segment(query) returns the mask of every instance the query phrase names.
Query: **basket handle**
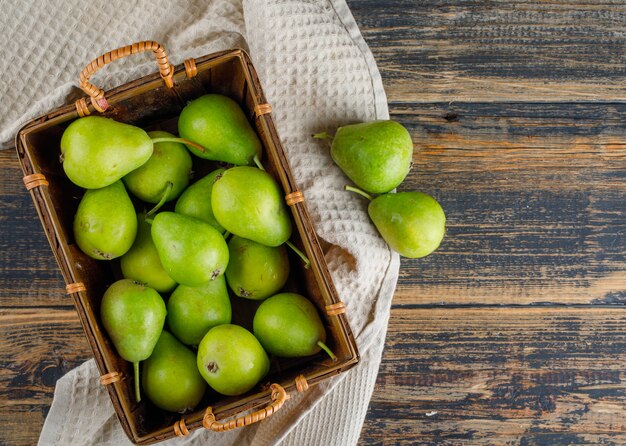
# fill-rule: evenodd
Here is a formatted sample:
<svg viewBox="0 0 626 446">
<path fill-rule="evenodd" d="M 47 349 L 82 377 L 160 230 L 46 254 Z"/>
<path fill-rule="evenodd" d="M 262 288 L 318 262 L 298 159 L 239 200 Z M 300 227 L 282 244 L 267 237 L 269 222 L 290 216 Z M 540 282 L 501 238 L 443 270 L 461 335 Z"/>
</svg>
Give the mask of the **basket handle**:
<svg viewBox="0 0 626 446">
<path fill-rule="evenodd" d="M 150 50 L 153 51 L 157 62 L 160 74 L 168 88 L 173 88 L 173 75 L 174 71 L 173 66 L 169 63 L 167 55 L 163 46 L 157 42 L 153 41 L 142 41 L 110 51 L 100 56 L 89 63 L 80 73 L 80 88 L 90 96 L 92 104 L 97 111 L 103 112 L 108 108 L 108 104 L 104 96 L 104 91 L 89 82 L 89 78 L 98 70 L 113 61 L 134 54 Z"/>
<path fill-rule="evenodd" d="M 282 407 L 289 396 L 282 386 L 276 383 L 270 385 L 271 393 L 271 398 L 272 402 L 269 405 L 250 414 L 238 417 L 230 421 L 224 422 L 217 422 L 210 406 L 206 409 L 202 424 L 207 429 L 217 432 L 222 432 L 227 431 L 252 424 L 262 420 L 270 416 Z"/>
</svg>

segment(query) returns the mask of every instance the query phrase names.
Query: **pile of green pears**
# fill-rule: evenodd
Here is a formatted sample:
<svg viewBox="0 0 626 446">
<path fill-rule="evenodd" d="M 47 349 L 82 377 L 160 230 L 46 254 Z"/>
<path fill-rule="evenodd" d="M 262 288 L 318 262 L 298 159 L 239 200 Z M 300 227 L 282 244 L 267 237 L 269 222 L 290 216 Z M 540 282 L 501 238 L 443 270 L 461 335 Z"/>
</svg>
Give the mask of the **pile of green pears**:
<svg viewBox="0 0 626 446">
<path fill-rule="evenodd" d="M 75 242 L 86 255 L 98 260 L 118 262 L 122 276 L 108 287 L 101 300 L 100 315 L 104 327 L 121 358 L 133 363 L 135 396 L 140 402 L 142 391 L 160 409 L 182 413 L 192 410 L 202 400 L 208 386 L 224 395 L 241 395 L 256 386 L 270 371 L 270 357 L 301 357 L 316 354 L 322 349 L 333 359 L 337 359 L 326 345 L 326 332 L 316 308 L 305 296 L 283 290 L 291 270 L 286 244 L 307 263 L 306 257 L 290 241 L 292 224 L 280 186 L 261 164 L 262 144 L 239 105 L 225 95 L 208 94 L 189 103 L 178 116 L 178 136 L 160 130 L 147 133 L 139 127 L 96 116 L 81 117 L 69 124 L 61 138 L 61 162 L 68 179 L 86 190 L 76 210 L 73 228 Z M 232 323 L 231 293 L 234 299 L 262 300 L 247 328 Z M 193 156 L 227 164 L 190 184 Z"/>
<path fill-rule="evenodd" d="M 334 137 L 324 133 L 314 134 L 313 138 L 324 139 L 332 139 L 331 158 L 358 187 L 346 186 L 346 190 L 358 193 L 369 200 L 368 214 L 381 235 L 388 245 L 402 256 L 410 258 L 419 258 L 427 256 L 438 248 L 444 236 L 446 217 L 439 203 L 432 197 L 423 193 L 413 191 L 409 192 L 389 193 L 403 182 L 411 168 L 413 145 L 409 132 L 399 123 L 391 120 L 376 121 L 349 125 L 338 128 Z M 371 194 L 381 194 L 374 198 Z"/>
</svg>

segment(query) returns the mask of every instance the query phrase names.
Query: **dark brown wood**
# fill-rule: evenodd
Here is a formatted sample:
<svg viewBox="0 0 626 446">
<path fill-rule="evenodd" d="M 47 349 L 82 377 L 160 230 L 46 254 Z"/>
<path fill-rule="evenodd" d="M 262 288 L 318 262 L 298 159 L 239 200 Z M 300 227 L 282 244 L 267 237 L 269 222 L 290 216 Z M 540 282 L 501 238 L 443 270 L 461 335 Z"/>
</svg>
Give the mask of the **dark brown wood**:
<svg viewBox="0 0 626 446">
<path fill-rule="evenodd" d="M 561 308 L 557 307 L 462 308 L 398 309 L 392 312 L 392 321 L 377 386 L 362 434 L 362 444 L 553 444 L 622 444 L 626 439 L 625 373 L 623 364 L 626 360 L 626 309 L 610 307 Z"/>
<path fill-rule="evenodd" d="M 0 310 L 0 402 L 0 422 L 4 424 L 0 434 L 0 444 L 7 445 L 25 446 L 36 444 L 44 420 L 52 400 L 56 380 L 91 357 L 90 351 L 76 312 L 73 308 L 65 306 L 66 297 L 60 294 L 53 299 L 58 306 L 54 307 L 36 306 L 21 308 L 4 308 Z M 35 215 L 30 221 L 38 224 Z M 30 206 L 29 212 L 34 215 L 34 209 Z M 6 158 L 6 151 L 1 154 Z M 0 299 L 4 302 L 4 294 Z"/>
<path fill-rule="evenodd" d="M 36 213 L 33 207 L 31 198 L 21 183 L 22 174 L 16 155 L 10 151 L 1 151 L 0 156 L 1 173 L 0 178 L 0 196 L 1 210 L 0 222 L 2 226 L 1 235 L 0 263 L 2 267 L 0 278 L 1 308 L 14 307 L 48 307 L 61 305 L 71 307 L 72 303 L 68 300 L 60 301 L 59 296 L 63 294 L 64 283 L 41 228 L 37 226 Z"/>
<path fill-rule="evenodd" d="M 464 1 L 446 0 L 381 2 L 376 0 L 348 0 L 349 5 L 377 61 L 384 80 L 388 98 L 392 104 L 409 103 L 496 101 L 506 102 L 527 101 L 623 101 L 626 97 L 623 85 L 626 72 L 623 62 L 623 51 L 626 41 L 623 31 L 626 21 L 626 6 L 620 1 L 594 1 L 472 0 Z"/>
<path fill-rule="evenodd" d="M 622 303 L 626 302 L 626 210 L 623 205 L 626 200 L 626 104 L 556 103 L 515 103 L 497 104 L 483 103 L 395 105 L 392 115 L 410 129 L 416 146 L 413 171 L 400 190 L 422 190 L 439 198 L 447 215 L 447 235 L 437 253 L 425 259 L 403 260 L 401 281 L 394 300 L 397 305 L 436 304 L 555 304 Z"/>
<path fill-rule="evenodd" d="M 381 70 L 393 117 L 409 127 L 417 148 L 414 169 L 402 188 L 426 190 L 441 199 L 448 216 L 448 234 L 439 253 L 422 260 L 403 260 L 382 366 L 361 438 L 360 444 L 532 444 L 625 444 L 624 313 L 626 298 L 624 203 L 626 155 L 623 49 L 626 45 L 626 10 L 621 2 L 485 2 L 352 0 L 348 1 Z M 0 152 L 0 257 L 0 312 L 18 324 L 0 328 L 2 379 L 0 383 L 0 444 L 27 445 L 35 444 L 53 393 L 53 380 L 90 356 L 76 313 L 63 291 L 63 284 L 28 194 L 24 191 L 14 151 Z"/>
</svg>

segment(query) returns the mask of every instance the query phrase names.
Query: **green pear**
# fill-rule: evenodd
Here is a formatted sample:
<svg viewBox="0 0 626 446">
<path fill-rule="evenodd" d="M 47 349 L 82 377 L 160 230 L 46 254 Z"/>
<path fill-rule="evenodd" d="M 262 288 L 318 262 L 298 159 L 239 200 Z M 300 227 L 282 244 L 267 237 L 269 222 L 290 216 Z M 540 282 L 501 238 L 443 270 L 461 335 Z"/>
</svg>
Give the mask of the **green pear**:
<svg viewBox="0 0 626 446">
<path fill-rule="evenodd" d="M 171 334 L 164 330 L 161 335 L 151 355 L 143 364 L 142 379 L 142 386 L 146 395 L 157 407 L 171 412 L 186 413 L 194 409 L 200 402 L 206 390 L 207 385 L 198 370 L 196 363 L 196 354 L 183 345 Z"/>
<path fill-rule="evenodd" d="M 151 225 L 146 222 L 146 216 L 140 212 L 137 216 L 137 236 L 130 250 L 123 255 L 120 259 L 120 265 L 124 278 L 131 279 L 143 283 L 161 293 L 166 293 L 171 291 L 175 288 L 177 284 L 167 273 L 163 267 L 160 260 L 151 235 Z"/>
<path fill-rule="evenodd" d="M 151 234 L 162 264 L 168 275 L 178 283 L 189 286 L 199 286 L 215 279 L 224 273 L 228 262 L 228 248 L 223 237 L 217 230 L 207 223 L 198 219 L 170 212 L 161 212 L 154 217 L 151 230 Z"/>
<path fill-rule="evenodd" d="M 167 192 L 166 202 L 176 199 L 188 185 L 192 167 L 192 159 L 184 144 L 168 141 L 163 142 L 155 142 L 153 153 L 146 163 L 124 176 L 123 180 L 128 190 L 139 199 L 149 203 L 158 203 Z M 162 131 L 153 131 L 148 133 L 149 137 L 158 141 L 158 138 L 175 139 L 175 135 Z"/>
<path fill-rule="evenodd" d="M 240 106 L 233 100 L 225 96 L 217 94 L 207 94 L 188 103 L 179 115 L 178 128 L 180 136 L 199 144 L 205 148 L 204 152 L 188 145 L 189 150 L 194 154 L 205 159 L 215 160 L 237 165 L 253 165 L 255 157 L 260 157 L 262 148 L 259 138 L 251 126 Z"/>
<path fill-rule="evenodd" d="M 76 243 L 83 252 L 94 259 L 105 260 L 116 258 L 126 253 L 131 247 L 135 239 L 137 231 L 137 220 L 133 205 L 121 181 L 117 181 L 110 185 L 100 189 L 87 190 L 80 202 L 73 223 L 73 230 Z"/>
<path fill-rule="evenodd" d="M 446 219 L 445 214 L 439 203 L 432 196 L 419 192 L 403 192 L 382 195 L 374 198 L 355 188 L 346 185 L 346 189 L 360 194 L 371 200 L 368 209 L 368 214 L 383 238 L 391 248 L 403 256 L 409 258 L 419 258 L 427 256 L 438 248 L 445 234 L 445 227 Z"/>
<path fill-rule="evenodd" d="M 331 157 L 347 176 L 360 188 L 371 193 L 387 193 L 400 185 L 407 175 L 411 166 L 413 147 L 412 141 L 409 133 L 402 125 L 394 121 L 387 120 L 369 122 L 343 126 L 338 129 L 332 142 L 331 151 Z M 315 135 L 320 137 L 325 134 Z"/>
<path fill-rule="evenodd" d="M 135 126 L 117 122 L 112 119 L 96 116 L 87 116 L 75 120 L 67 127 L 62 136 L 60 144 L 61 148 L 63 169 L 70 180 L 78 186 L 89 189 L 94 189 L 106 187 L 147 162 L 153 151 L 153 143 L 145 131 Z"/>
<path fill-rule="evenodd" d="M 198 347 L 197 366 L 202 376 L 213 389 L 222 394 L 232 396 L 243 394 L 254 387 L 269 371 L 269 358 L 261 345 L 251 332 L 240 326 L 227 324 L 212 328 L 205 336 Z"/>
<path fill-rule="evenodd" d="M 262 300 L 276 293 L 285 285 L 290 271 L 288 254 L 284 246 L 270 247 L 234 235 L 228 243 L 229 251 L 229 263 L 225 273 L 229 286 L 237 296 L 255 300 Z"/>
<path fill-rule="evenodd" d="M 256 311 L 253 322 L 253 328 L 254 334 L 266 351 L 280 357 L 300 357 L 312 355 L 324 349 L 333 360 L 337 359 L 324 343 L 326 339 L 326 333 L 315 306 L 304 296 L 294 293 L 282 293 L 271 297 L 264 301 Z"/>
<path fill-rule="evenodd" d="M 168 300 L 167 307 L 168 312 L 167 321 L 171 331 L 182 343 L 196 347 L 208 331 L 215 326 L 231 323 L 232 312 L 230 300 L 224 277 L 223 275 L 203 285 L 196 287 L 180 285 L 176 288 Z"/>
<path fill-rule="evenodd" d="M 133 363 L 135 374 L 135 385 L 136 399 L 140 402 L 139 383 L 139 362 L 149 358 L 160 336 L 166 317 L 166 307 L 160 295 L 153 289 L 128 279 L 122 279 L 112 284 L 104 294 L 101 303 L 100 311 L 102 322 L 117 351 L 122 358 Z"/>
<path fill-rule="evenodd" d="M 214 216 L 211 204 L 211 197 L 213 185 L 215 181 L 226 169 L 217 169 L 202 178 L 187 188 L 179 198 L 176 204 L 175 212 L 200 219 L 208 223 L 220 232 L 225 230 L 217 221 Z"/>
<path fill-rule="evenodd" d="M 290 237 L 292 230 L 291 221 L 284 202 L 284 194 L 279 186 L 270 174 L 254 167 L 243 166 L 228 169 L 214 181 L 211 197 L 212 208 L 216 219 L 230 233 L 252 240 L 267 246 L 276 247 L 286 242 Z"/>
</svg>

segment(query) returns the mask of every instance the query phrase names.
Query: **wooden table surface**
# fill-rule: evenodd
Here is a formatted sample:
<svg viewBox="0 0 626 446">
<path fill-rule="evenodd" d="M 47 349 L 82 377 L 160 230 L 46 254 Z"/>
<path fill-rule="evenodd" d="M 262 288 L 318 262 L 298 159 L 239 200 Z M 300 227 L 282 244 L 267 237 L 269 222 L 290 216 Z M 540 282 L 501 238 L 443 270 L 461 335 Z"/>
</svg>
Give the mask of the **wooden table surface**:
<svg viewBox="0 0 626 446">
<path fill-rule="evenodd" d="M 438 197 L 448 216 L 448 233 L 439 251 L 424 260 L 403 259 L 382 365 L 361 438 L 361 444 L 626 444 L 626 234 L 626 149 L 624 142 L 626 115 L 626 6 L 623 2 L 449 1 L 398 1 L 350 0 L 349 4 L 378 63 L 386 89 L 392 117 L 408 127 L 415 143 L 414 168 L 401 190 L 418 189 Z M 56 379 L 91 356 L 88 347 L 28 194 L 23 189 L 14 151 L 0 152 L 0 426 L 0 444 L 26 445 L 35 443 L 51 401 Z"/>
</svg>

